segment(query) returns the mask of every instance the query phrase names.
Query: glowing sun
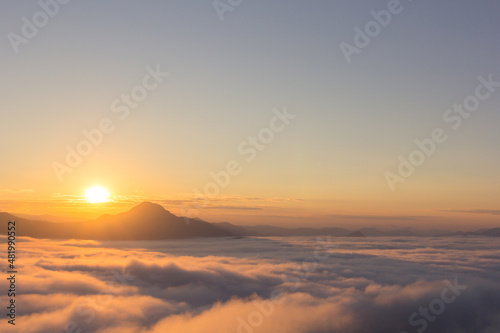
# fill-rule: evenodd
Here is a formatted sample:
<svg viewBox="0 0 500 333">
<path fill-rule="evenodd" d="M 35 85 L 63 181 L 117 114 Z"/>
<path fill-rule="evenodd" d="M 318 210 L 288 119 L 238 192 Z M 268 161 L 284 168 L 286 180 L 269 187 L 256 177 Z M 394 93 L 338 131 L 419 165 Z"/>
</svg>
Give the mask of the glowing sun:
<svg viewBox="0 0 500 333">
<path fill-rule="evenodd" d="M 95 186 L 86 190 L 85 194 L 85 198 L 88 203 L 102 203 L 107 202 L 109 201 L 110 193 L 106 188 L 99 186 Z"/>
</svg>

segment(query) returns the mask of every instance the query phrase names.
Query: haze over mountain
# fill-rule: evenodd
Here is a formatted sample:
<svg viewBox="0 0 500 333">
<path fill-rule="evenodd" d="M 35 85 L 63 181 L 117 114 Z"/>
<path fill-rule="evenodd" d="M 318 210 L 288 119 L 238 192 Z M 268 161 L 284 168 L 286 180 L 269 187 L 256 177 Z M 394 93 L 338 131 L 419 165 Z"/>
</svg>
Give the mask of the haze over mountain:
<svg viewBox="0 0 500 333">
<path fill-rule="evenodd" d="M 58 216 L 48 214 L 36 215 L 27 214 L 21 213 L 12 213 L 12 215 L 25 219 L 31 220 L 42 221 L 61 223 L 66 222 L 83 222 L 89 219 L 72 217 Z"/>
<path fill-rule="evenodd" d="M 426 237 L 443 236 L 462 235 L 462 232 L 453 232 L 441 230 L 419 230 L 408 228 L 372 228 L 350 229 L 336 227 L 316 228 L 289 228 L 267 225 L 245 226 L 240 226 L 225 222 L 219 223 L 212 223 L 216 226 L 220 228 L 242 236 L 287 236 L 291 237 L 296 236 L 322 236 L 345 237 L 395 237 Z M 470 235 L 479 235 L 479 232 L 471 232 Z"/>
<path fill-rule="evenodd" d="M 16 217 L 7 213 L 0 213 L 0 220 L 3 226 L 10 220 L 17 220 L 17 236 L 28 236 L 38 238 L 65 238 L 107 240 L 154 240 L 199 237 L 225 237 L 234 235 L 228 231 L 220 229 L 210 223 L 197 220 L 178 217 L 172 214 L 159 205 L 148 202 L 144 202 L 126 212 L 115 215 L 104 215 L 95 220 L 85 222 L 59 223 L 54 223 L 43 221 L 33 221 Z M 2 231 L 3 235 L 8 228 L 4 227 Z"/>
<path fill-rule="evenodd" d="M 144 202 L 123 213 L 112 215 L 106 214 L 94 220 L 83 222 L 56 223 L 46 221 L 25 219 L 8 213 L 0 213 L 1 234 L 6 234 L 7 228 L 7 222 L 15 220 L 17 224 L 17 235 L 38 238 L 68 239 L 121 240 L 151 240 L 174 239 L 201 237 L 262 236 L 287 237 L 296 236 L 368 237 L 426 237 L 462 235 L 467 236 L 479 236 L 500 237 L 500 228 L 480 230 L 466 233 L 435 230 L 423 231 L 407 228 L 391 229 L 364 228 L 357 230 L 352 230 L 334 227 L 324 228 L 286 228 L 268 225 L 246 226 L 235 225 L 227 222 L 215 223 L 210 223 L 197 218 L 178 217 L 157 204 L 149 202 Z"/>
</svg>

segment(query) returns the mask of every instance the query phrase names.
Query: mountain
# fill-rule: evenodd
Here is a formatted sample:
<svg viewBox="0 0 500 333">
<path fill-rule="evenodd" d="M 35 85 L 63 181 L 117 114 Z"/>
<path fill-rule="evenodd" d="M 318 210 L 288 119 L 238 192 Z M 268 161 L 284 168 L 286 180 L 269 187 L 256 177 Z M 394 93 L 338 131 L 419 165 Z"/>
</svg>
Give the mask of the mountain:
<svg viewBox="0 0 500 333">
<path fill-rule="evenodd" d="M 39 220 L 31 220 L 17 216 L 4 212 L 0 213 L 0 234 L 4 235 L 7 234 L 7 226 L 9 221 L 15 221 L 16 223 L 15 228 L 16 236 L 28 236 L 38 238 L 66 238 L 64 237 L 59 237 L 67 232 L 66 227 L 69 223 L 53 223 L 45 221 Z"/>
<path fill-rule="evenodd" d="M 0 234 L 6 235 L 8 221 L 16 221 L 16 235 L 38 238 L 69 239 L 69 238 L 103 240 L 153 240 L 176 239 L 199 237 L 270 236 L 314 236 L 353 237 L 440 237 L 461 235 L 466 236 L 500 237 L 500 228 L 479 230 L 465 233 L 459 232 L 446 232 L 437 230 L 423 231 L 407 228 L 398 229 L 392 228 L 388 229 L 364 228 L 357 230 L 351 230 L 333 227 L 325 228 L 287 228 L 267 225 L 245 226 L 234 225 L 226 222 L 218 223 L 210 223 L 197 218 L 178 217 L 157 204 L 144 202 L 126 212 L 115 215 L 106 214 L 94 220 L 83 222 L 57 223 L 40 220 L 32 220 L 20 217 L 7 213 L 0 213 Z"/>
<path fill-rule="evenodd" d="M 265 234 L 263 234 L 257 231 L 252 229 L 252 227 L 245 227 L 234 225 L 230 223 L 226 222 L 219 222 L 217 223 L 212 223 L 212 224 L 220 229 L 225 230 L 234 234 L 241 236 L 265 236 Z"/>
<path fill-rule="evenodd" d="M 356 232 L 353 232 L 347 235 L 346 237 L 367 237 L 364 234 L 359 231 L 354 231 Z"/>
<path fill-rule="evenodd" d="M 43 221 L 33 221 L 16 217 L 6 213 L 0 213 L 0 223 L 2 227 L 0 233 L 5 234 L 7 230 L 7 221 L 16 220 L 16 236 L 26 236 L 38 238 L 66 238 L 104 240 L 155 240 L 200 237 L 227 237 L 236 235 L 228 231 L 223 230 L 209 223 L 198 220 L 178 217 L 169 212 L 159 205 L 153 203 L 145 202 L 128 211 L 117 215 L 104 215 L 95 220 L 84 222 L 62 223 L 54 223 Z"/>
<path fill-rule="evenodd" d="M 288 228 L 265 225 L 249 226 L 238 226 L 225 222 L 223 223 L 214 223 L 217 227 L 234 233 L 239 235 L 252 236 L 275 236 L 279 237 L 292 236 L 325 236 L 342 237 L 346 236 L 355 237 L 426 237 L 441 236 L 446 234 L 446 232 L 437 230 L 423 231 L 401 228 L 403 229 L 364 228 L 357 230 L 350 230 L 336 227 L 318 228 Z"/>
<path fill-rule="evenodd" d="M 482 233 L 481 235 L 491 237 L 500 237 L 500 228 L 493 228 L 495 229 L 490 229 Z"/>
<path fill-rule="evenodd" d="M 466 236 L 477 236 L 496 237 L 500 237 L 500 228 L 495 228 L 493 229 L 479 230 L 475 232 L 471 232 L 463 234 Z"/>
<path fill-rule="evenodd" d="M 348 237 L 448 237 L 465 235 L 478 236 L 500 237 L 500 228 L 492 229 L 488 229 L 465 233 L 461 232 L 452 232 L 440 230 L 419 230 L 408 228 L 364 228 L 357 230 L 351 230 L 333 227 L 325 228 L 289 228 L 266 225 L 246 226 L 238 226 L 226 222 L 221 223 L 212 223 L 217 227 L 241 236 L 271 236 L 276 237 L 299 236 L 319 236 Z"/>
<path fill-rule="evenodd" d="M 379 237 L 388 236 L 401 237 L 399 236 L 406 237 L 413 237 L 420 236 L 418 233 L 412 230 L 406 229 L 401 229 L 381 230 L 373 228 L 363 228 L 359 230 L 359 231 L 366 236 L 373 237 Z"/>
<path fill-rule="evenodd" d="M 332 227 L 326 228 L 287 228 L 267 225 L 247 226 L 238 226 L 225 222 L 223 223 L 214 223 L 217 227 L 240 235 L 249 236 L 304 236 L 346 236 L 352 232 L 352 231 L 341 228 Z"/>
<path fill-rule="evenodd" d="M 82 218 L 71 218 L 60 216 L 56 216 L 47 214 L 39 215 L 33 215 L 18 213 L 13 213 L 12 215 L 16 216 L 23 219 L 40 221 L 55 222 L 60 223 L 72 221 L 70 222 L 83 222 L 86 220 Z"/>
</svg>

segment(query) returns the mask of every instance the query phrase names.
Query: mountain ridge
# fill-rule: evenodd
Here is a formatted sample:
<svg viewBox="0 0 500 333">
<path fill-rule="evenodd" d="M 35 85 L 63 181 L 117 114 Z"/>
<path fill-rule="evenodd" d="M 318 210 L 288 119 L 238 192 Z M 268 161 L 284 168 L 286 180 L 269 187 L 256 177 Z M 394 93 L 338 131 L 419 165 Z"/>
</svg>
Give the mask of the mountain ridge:
<svg viewBox="0 0 500 333">
<path fill-rule="evenodd" d="M 27 236 L 37 238 L 48 238 L 108 240 L 156 240 L 201 237 L 224 237 L 237 236 L 230 232 L 219 228 L 210 223 L 197 220 L 178 217 L 166 210 L 160 205 L 148 202 L 144 202 L 127 211 L 114 215 L 105 214 L 96 219 L 84 222 L 56 223 L 44 221 L 33 221 L 16 217 L 10 214 L 0 214 L 0 223 L 6 225 L 9 219 L 18 221 L 16 228 L 17 236 Z M 0 230 L 0 234 L 6 234 L 7 228 Z"/>
<path fill-rule="evenodd" d="M 8 221 L 16 220 L 18 225 L 16 229 L 18 236 L 27 236 L 37 238 L 43 238 L 66 239 L 70 238 L 81 239 L 110 240 L 152 240 L 177 239 L 199 237 L 227 237 L 244 236 L 267 237 L 316 236 L 355 237 L 441 237 L 462 235 L 471 236 L 500 237 L 500 228 L 483 229 L 472 232 L 450 232 L 435 230 L 421 231 L 409 228 L 382 230 L 375 228 L 364 228 L 351 230 L 337 227 L 311 228 L 306 227 L 294 228 L 288 228 L 269 225 L 242 226 L 224 222 L 209 223 L 198 218 L 179 217 L 173 214 L 162 206 L 151 202 L 143 202 L 124 212 L 113 215 L 105 214 L 93 220 L 82 222 L 52 222 L 22 218 L 5 212 L 0 212 L 1 235 L 6 235 Z"/>
</svg>

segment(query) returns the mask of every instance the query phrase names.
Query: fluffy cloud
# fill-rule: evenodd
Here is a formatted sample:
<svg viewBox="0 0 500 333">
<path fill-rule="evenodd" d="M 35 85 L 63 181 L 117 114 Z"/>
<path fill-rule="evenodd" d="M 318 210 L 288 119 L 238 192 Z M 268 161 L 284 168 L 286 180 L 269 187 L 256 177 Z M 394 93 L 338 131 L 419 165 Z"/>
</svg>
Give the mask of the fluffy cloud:
<svg viewBox="0 0 500 333">
<path fill-rule="evenodd" d="M 143 242 L 109 242 L 37 240 L 26 238 L 19 242 L 17 312 L 15 328 L 2 321 L 1 332 L 52 333 L 56 332 L 137 333 L 181 332 L 254 333 L 288 332 L 292 333 L 363 332 L 379 333 L 396 332 L 471 332 L 492 333 L 500 331 L 500 252 L 496 238 L 392 238 L 358 239 L 336 238 L 319 240 L 312 238 L 273 238 L 207 239 Z M 0 304 L 7 304 L 9 298 L 0 295 Z M 1 281 L 0 288 L 6 290 L 6 282 Z M 7 267 L 4 259 L 0 266 L 5 271 Z"/>
</svg>

